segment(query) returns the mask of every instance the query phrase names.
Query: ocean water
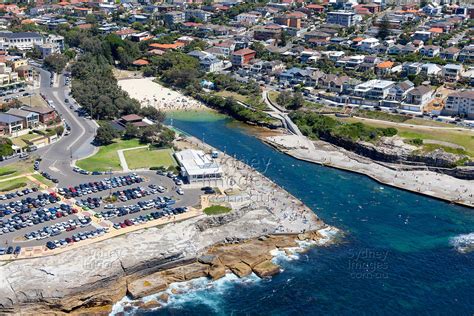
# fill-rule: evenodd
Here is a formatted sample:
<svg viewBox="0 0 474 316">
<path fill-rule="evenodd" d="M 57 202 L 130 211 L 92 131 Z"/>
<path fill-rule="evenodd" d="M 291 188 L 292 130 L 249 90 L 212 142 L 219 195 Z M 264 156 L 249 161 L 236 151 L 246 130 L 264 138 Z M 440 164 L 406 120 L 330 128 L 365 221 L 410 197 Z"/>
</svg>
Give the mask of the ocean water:
<svg viewBox="0 0 474 316">
<path fill-rule="evenodd" d="M 324 248 L 315 248 L 292 259 L 282 257 L 277 259 L 284 269 L 282 273 L 270 279 L 251 278 L 247 280 L 237 280 L 230 276 L 214 284 L 205 281 L 183 295 L 179 295 L 161 309 L 151 311 L 139 310 L 134 312 L 143 315 L 253 315 L 378 314 L 403 315 L 419 314 L 452 315 L 472 315 L 474 311 L 474 252 L 461 251 L 460 247 L 473 240 L 474 224 L 474 210 L 450 204 L 379 184 L 364 176 L 299 161 L 276 151 L 258 140 L 247 128 L 224 116 L 206 113 L 173 114 L 172 125 L 250 164 L 300 199 L 311 208 L 327 223 L 345 230 L 346 236 L 341 244 Z"/>
</svg>

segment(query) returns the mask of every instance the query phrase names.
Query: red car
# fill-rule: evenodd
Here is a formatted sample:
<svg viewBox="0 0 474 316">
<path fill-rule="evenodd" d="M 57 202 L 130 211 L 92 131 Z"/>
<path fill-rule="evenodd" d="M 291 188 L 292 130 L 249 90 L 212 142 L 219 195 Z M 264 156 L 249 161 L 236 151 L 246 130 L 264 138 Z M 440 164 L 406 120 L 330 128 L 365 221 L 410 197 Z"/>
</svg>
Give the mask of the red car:
<svg viewBox="0 0 474 316">
<path fill-rule="evenodd" d="M 124 221 L 124 223 L 125 225 L 130 226 L 134 225 L 134 224 L 131 220 L 127 219 Z"/>
</svg>

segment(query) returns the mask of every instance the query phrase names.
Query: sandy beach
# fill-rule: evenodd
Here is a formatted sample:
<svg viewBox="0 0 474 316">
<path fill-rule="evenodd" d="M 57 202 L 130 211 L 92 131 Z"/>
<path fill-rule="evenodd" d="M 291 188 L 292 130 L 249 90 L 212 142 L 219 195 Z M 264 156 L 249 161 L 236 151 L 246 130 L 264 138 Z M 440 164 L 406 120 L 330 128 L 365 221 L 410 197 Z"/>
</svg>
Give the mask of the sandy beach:
<svg viewBox="0 0 474 316">
<path fill-rule="evenodd" d="M 313 142 L 305 138 L 293 135 L 284 135 L 280 136 L 268 137 L 263 140 L 285 153 L 299 159 L 341 169 L 352 171 L 366 175 L 379 182 L 395 187 L 470 207 L 474 207 L 474 188 L 472 181 L 455 178 L 448 175 L 438 173 L 426 170 L 398 170 L 397 165 L 385 166 L 381 164 L 364 157 L 356 155 L 340 148 L 336 148 L 328 143 L 320 142 Z"/>
<path fill-rule="evenodd" d="M 138 100 L 143 107 L 150 106 L 162 111 L 184 111 L 204 109 L 206 108 L 204 104 L 192 98 L 185 96 L 179 92 L 163 86 L 153 81 L 155 78 L 148 77 L 150 78 L 123 79 L 118 81 L 118 85 L 132 97 Z"/>
</svg>

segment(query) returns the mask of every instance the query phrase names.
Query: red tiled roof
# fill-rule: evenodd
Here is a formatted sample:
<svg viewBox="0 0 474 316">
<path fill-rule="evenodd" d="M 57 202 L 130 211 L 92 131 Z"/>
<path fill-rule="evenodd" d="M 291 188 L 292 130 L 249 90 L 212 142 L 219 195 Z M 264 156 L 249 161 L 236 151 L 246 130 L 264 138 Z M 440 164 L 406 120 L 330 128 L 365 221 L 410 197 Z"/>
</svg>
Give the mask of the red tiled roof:
<svg viewBox="0 0 474 316">
<path fill-rule="evenodd" d="M 138 59 L 134 61 L 133 60 L 133 65 L 138 66 L 144 66 L 149 64 L 149 62 L 147 60 L 143 59 Z"/>
<path fill-rule="evenodd" d="M 233 52 L 233 55 L 237 55 L 242 56 L 250 54 L 255 53 L 255 51 L 251 49 L 245 48 L 243 49 L 241 49 L 237 51 Z"/>
</svg>

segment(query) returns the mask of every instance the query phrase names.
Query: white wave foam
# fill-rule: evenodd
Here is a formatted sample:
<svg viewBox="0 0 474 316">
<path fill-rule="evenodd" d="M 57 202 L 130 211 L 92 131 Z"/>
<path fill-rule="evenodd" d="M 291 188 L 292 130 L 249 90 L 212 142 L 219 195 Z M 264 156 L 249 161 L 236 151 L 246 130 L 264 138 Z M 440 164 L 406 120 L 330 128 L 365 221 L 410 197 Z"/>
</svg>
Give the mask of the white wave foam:
<svg viewBox="0 0 474 316">
<path fill-rule="evenodd" d="M 466 234 L 462 234 L 451 238 L 450 243 L 455 247 L 458 252 L 464 253 L 469 252 L 474 250 L 474 232 L 472 233 Z"/>
<path fill-rule="evenodd" d="M 162 306 L 172 306 L 177 308 L 181 305 L 191 302 L 195 303 L 197 302 L 206 305 L 217 313 L 219 313 L 220 307 L 223 304 L 222 299 L 224 293 L 236 284 L 248 284 L 260 281 L 261 279 L 253 273 L 245 278 L 239 278 L 231 272 L 222 278 L 214 281 L 204 277 L 184 282 L 171 283 L 165 291 L 161 292 L 145 297 L 140 300 L 132 300 L 126 297 L 115 304 L 110 315 L 115 315 L 120 312 L 123 312 L 126 306 L 132 306 L 133 309 L 139 309 L 134 304 L 140 301 L 146 303 L 154 300 L 158 300 Z M 163 302 L 158 299 L 163 293 L 167 293 L 169 296 L 168 302 Z"/>
</svg>

